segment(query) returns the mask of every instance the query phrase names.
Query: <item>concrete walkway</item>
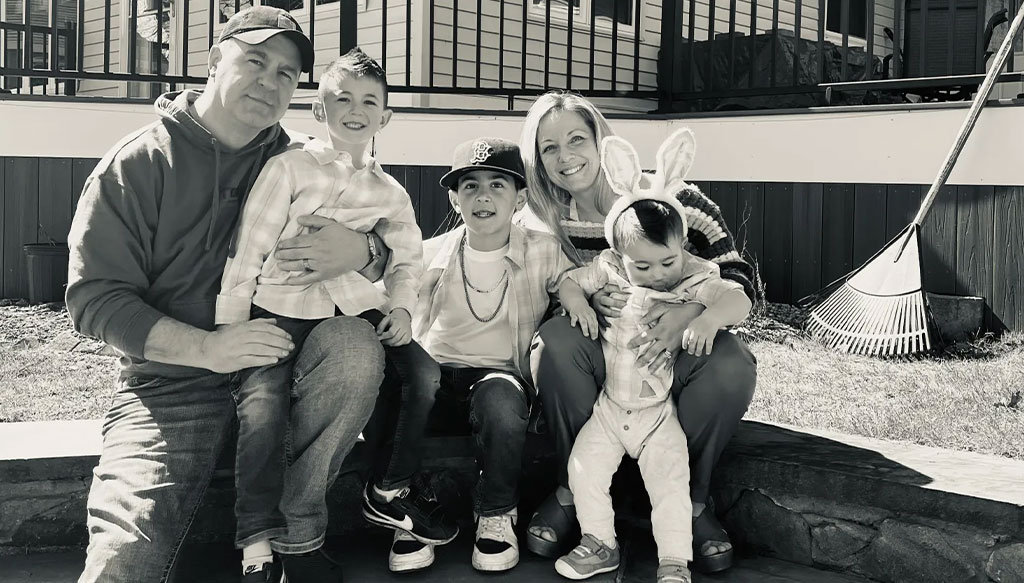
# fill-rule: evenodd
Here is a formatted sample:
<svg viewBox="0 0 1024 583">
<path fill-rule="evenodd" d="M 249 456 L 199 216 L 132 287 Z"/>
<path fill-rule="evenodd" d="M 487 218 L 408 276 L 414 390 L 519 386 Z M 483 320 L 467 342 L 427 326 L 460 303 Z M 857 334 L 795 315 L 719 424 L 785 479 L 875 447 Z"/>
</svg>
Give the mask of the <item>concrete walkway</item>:
<svg viewBox="0 0 1024 583">
<path fill-rule="evenodd" d="M 568 581 L 554 572 L 552 562 L 525 552 L 518 567 L 506 573 L 487 575 L 476 572 L 470 565 L 472 533 L 464 532 L 451 544 L 437 549 L 437 561 L 432 568 L 415 574 L 394 575 L 386 567 L 390 535 L 382 529 L 372 529 L 354 536 L 328 540 L 331 550 L 344 566 L 345 581 L 349 583 L 464 583 L 484 581 L 499 581 L 513 583 L 559 583 Z M 694 583 L 865 583 L 865 580 L 781 561 L 759 557 L 742 558 L 734 568 L 725 573 L 712 576 L 697 575 Z M 74 583 L 81 569 L 84 552 L 70 552 L 0 557 L 0 581 L 7 583 Z M 231 583 L 237 580 L 233 550 L 221 546 L 206 545 L 187 547 L 180 561 L 176 581 L 192 583 Z M 638 540 L 626 547 L 626 561 L 620 571 L 589 579 L 596 583 L 653 583 L 657 563 L 654 553 L 653 540 Z"/>
</svg>

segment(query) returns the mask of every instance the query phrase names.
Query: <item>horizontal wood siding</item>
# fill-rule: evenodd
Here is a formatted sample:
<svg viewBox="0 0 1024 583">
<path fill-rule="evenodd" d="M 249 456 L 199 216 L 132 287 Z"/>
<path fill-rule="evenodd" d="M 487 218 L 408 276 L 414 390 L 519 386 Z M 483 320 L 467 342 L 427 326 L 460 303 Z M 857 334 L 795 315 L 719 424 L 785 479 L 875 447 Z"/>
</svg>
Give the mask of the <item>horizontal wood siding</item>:
<svg viewBox="0 0 1024 583">
<path fill-rule="evenodd" d="M 919 185 L 718 182 L 697 183 L 717 203 L 743 254 L 757 266 L 769 301 L 793 302 L 859 267 L 910 221 L 928 187 Z M 923 280 L 929 292 L 986 297 L 989 310 L 987 325 L 992 329 L 1024 330 L 1024 246 L 1024 187 L 980 186 L 946 186 L 922 227 Z M 0 297 L 27 297 L 27 281 L 23 244 L 66 240 L 75 202 L 96 159 L 0 157 Z M 388 165 L 384 168 L 408 188 L 423 233 L 428 236 L 451 228 L 452 217 L 446 194 L 437 182 L 448 167 Z"/>
<path fill-rule="evenodd" d="M 630 31 L 620 31 L 614 63 L 610 30 L 603 26 L 591 37 L 589 23 L 574 21 L 571 44 L 564 16 L 553 12 L 550 30 L 546 30 L 543 12 L 530 9 L 523 29 L 523 0 L 482 2 L 479 78 L 483 87 L 499 87 L 499 81 L 510 87 L 544 88 L 546 66 L 548 87 L 559 88 L 632 90 L 636 58 L 639 62 L 638 90 L 657 89 L 657 59 L 660 43 L 662 0 L 643 0 L 638 44 Z M 413 84 L 467 87 L 477 85 L 477 1 L 471 0 L 388 0 L 386 68 L 392 85 L 405 85 L 407 68 Z M 209 1 L 189 1 L 189 29 L 184 32 L 188 53 L 187 71 L 181 65 L 181 46 L 172 46 L 172 72 L 205 77 L 208 48 L 220 33 L 221 24 L 215 24 L 211 37 Z M 318 61 L 314 81 L 330 60 L 339 54 L 340 39 L 337 3 L 315 7 L 314 43 Z M 801 39 L 818 40 L 818 2 L 814 0 L 779 0 L 778 29 L 789 32 L 799 28 Z M 84 65 L 90 72 L 103 70 L 103 0 L 86 0 Z M 358 11 L 357 43 L 374 58 L 382 57 L 381 28 L 383 13 L 380 0 L 367 0 L 367 8 Z M 694 41 L 708 40 L 712 13 L 715 36 L 730 32 L 730 2 L 694 2 Z M 757 2 L 757 22 L 751 31 L 750 15 L 754 2 L 737 0 L 734 29 L 740 36 L 772 31 L 772 2 Z M 894 0 L 881 0 L 874 5 L 874 55 L 880 59 L 893 51 L 881 29 L 893 26 Z M 126 71 L 119 49 L 121 0 L 111 0 L 110 57 L 111 71 Z M 123 84 L 106 81 L 82 81 L 79 94 L 113 96 L 123 92 Z M 412 10 L 413 32 L 411 68 L 407 66 L 406 22 Z M 681 38 L 688 38 L 690 2 L 683 2 Z M 420 22 L 419 15 L 429 1 L 435 2 L 433 23 Z M 453 7 L 458 1 L 458 49 L 453 51 Z M 310 30 L 309 14 L 306 10 L 294 13 L 306 31 Z M 504 52 L 499 56 L 499 31 L 504 30 Z M 420 57 L 425 52 L 432 54 L 433 78 L 429 80 L 430 59 Z M 801 2 L 801 22 L 796 26 L 796 2 Z M 312 93 L 300 90 L 296 100 L 308 100 Z M 524 78 L 522 63 L 525 35 L 526 71 Z M 504 6 L 503 26 L 499 18 L 500 5 Z M 594 44 L 593 59 L 590 50 L 591 38 Z M 567 70 L 571 54 L 572 74 Z M 594 80 L 589 78 L 592 63 Z M 428 44 L 432 30 L 434 43 Z M 545 46 L 545 34 L 551 35 Z M 613 67 L 616 83 L 612 85 Z"/>
<path fill-rule="evenodd" d="M 105 1 L 109 1 L 111 5 L 109 36 L 110 72 L 124 72 L 119 48 L 121 36 L 121 0 L 85 0 L 83 31 L 83 66 L 86 71 L 95 72 L 104 72 L 105 33 L 104 23 Z M 104 80 L 84 80 L 79 82 L 78 94 L 85 96 L 119 96 L 123 94 L 123 83 Z"/>
<path fill-rule="evenodd" d="M 480 82 L 483 87 L 499 87 L 499 69 L 505 87 L 521 87 L 524 80 L 522 63 L 525 37 L 526 64 L 525 85 L 529 88 L 544 88 L 544 69 L 547 62 L 549 88 L 590 89 L 590 24 L 574 21 L 571 44 L 564 16 L 552 13 L 549 41 L 545 44 L 545 14 L 540 11 L 529 10 L 524 33 L 522 0 L 505 2 L 503 19 L 497 2 L 482 3 L 481 27 Z M 610 29 L 599 27 L 594 34 L 594 89 L 633 89 L 635 52 L 639 50 L 640 71 L 639 90 L 656 89 L 657 56 L 660 40 L 661 4 L 659 0 L 645 0 L 641 9 L 639 49 L 632 33 L 620 30 L 617 42 L 616 85 L 612 87 L 612 38 Z M 453 86 L 453 65 L 457 67 L 455 87 L 475 86 L 477 71 L 476 30 L 477 1 L 458 0 L 457 61 L 453 52 L 453 17 L 455 0 L 435 0 L 433 26 L 433 85 Z M 504 30 L 504 53 L 499 55 L 499 30 Z M 572 57 L 572 77 L 568 76 L 569 53 Z M 429 40 L 431 28 L 429 24 L 425 35 Z"/>
</svg>

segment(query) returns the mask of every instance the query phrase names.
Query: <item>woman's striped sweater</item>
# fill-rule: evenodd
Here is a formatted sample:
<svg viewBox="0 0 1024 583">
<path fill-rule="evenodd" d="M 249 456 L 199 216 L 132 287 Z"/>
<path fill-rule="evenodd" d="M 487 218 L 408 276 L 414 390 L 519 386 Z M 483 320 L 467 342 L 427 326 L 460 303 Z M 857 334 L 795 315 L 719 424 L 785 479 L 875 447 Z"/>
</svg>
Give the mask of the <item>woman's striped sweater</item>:
<svg viewBox="0 0 1024 583">
<path fill-rule="evenodd" d="M 676 195 L 687 213 L 688 237 L 687 250 L 697 256 L 719 264 L 722 277 L 740 283 L 753 303 L 758 299 L 755 269 L 739 255 L 733 237 L 725 224 L 718 206 L 692 184 Z M 569 218 L 561 219 L 561 225 L 583 261 L 588 263 L 609 246 L 605 238 L 604 224 L 577 220 L 572 212 Z"/>
</svg>

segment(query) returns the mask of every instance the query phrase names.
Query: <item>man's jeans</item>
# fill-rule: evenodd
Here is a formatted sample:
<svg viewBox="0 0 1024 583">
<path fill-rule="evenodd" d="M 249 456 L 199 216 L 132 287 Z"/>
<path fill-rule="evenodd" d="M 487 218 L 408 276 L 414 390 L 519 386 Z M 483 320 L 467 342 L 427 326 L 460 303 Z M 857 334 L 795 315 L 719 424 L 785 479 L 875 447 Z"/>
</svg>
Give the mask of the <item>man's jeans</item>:
<svg viewBox="0 0 1024 583">
<path fill-rule="evenodd" d="M 89 495 L 87 524 L 91 536 L 81 582 L 165 582 L 176 555 L 211 478 L 219 454 L 231 432 L 235 408 L 230 392 L 233 375 L 210 375 L 188 380 L 128 379 L 116 396 L 103 425 L 103 449 Z M 370 324 L 356 318 L 336 317 L 319 324 L 310 334 L 295 361 L 289 436 L 292 463 L 286 471 L 280 508 L 287 522 L 287 534 L 271 542 L 275 551 L 291 555 L 317 549 L 323 544 L 327 522 L 325 494 L 370 415 L 383 374 L 383 351 Z"/>
</svg>

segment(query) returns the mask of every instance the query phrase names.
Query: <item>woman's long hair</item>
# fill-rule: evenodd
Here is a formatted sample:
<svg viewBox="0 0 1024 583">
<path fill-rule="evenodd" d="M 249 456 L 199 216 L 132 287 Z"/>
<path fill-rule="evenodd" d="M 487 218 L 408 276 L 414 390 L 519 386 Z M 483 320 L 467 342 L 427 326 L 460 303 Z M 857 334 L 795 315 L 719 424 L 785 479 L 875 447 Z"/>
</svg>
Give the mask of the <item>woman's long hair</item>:
<svg viewBox="0 0 1024 583">
<path fill-rule="evenodd" d="M 530 209 L 550 230 L 559 240 L 567 255 L 578 265 L 583 263 L 576 249 L 561 226 L 561 219 L 567 216 L 571 195 L 565 190 L 552 183 L 543 165 L 537 145 L 538 131 L 541 120 L 552 111 L 571 111 L 580 115 L 593 133 L 598 149 L 604 137 L 614 135 L 607 121 L 593 103 L 578 94 L 561 91 L 552 91 L 541 96 L 531 106 L 525 119 L 520 142 L 520 148 L 524 163 L 528 190 L 528 202 Z M 599 212 L 605 215 L 616 197 L 599 168 L 598 178 L 599 190 L 595 195 L 595 204 Z"/>
</svg>

